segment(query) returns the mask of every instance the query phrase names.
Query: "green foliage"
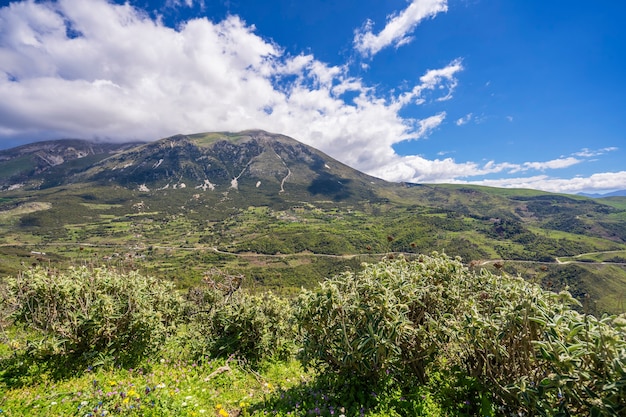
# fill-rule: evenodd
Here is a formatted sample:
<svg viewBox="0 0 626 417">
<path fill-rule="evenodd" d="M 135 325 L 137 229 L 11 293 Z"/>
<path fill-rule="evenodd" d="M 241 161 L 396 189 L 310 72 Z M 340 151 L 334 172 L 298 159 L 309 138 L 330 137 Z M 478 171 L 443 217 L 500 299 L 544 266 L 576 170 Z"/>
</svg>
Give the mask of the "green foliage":
<svg viewBox="0 0 626 417">
<path fill-rule="evenodd" d="M 115 357 L 121 363 L 135 363 L 145 355 L 155 351 L 181 320 L 182 300 L 170 282 L 163 281 L 134 272 L 120 273 L 112 269 L 79 267 L 62 273 L 37 267 L 23 272 L 8 282 L 6 295 L 2 303 L 15 324 L 24 326 L 35 334 L 27 347 L 27 355 L 40 358 L 65 358 L 67 363 L 94 363 L 96 355 L 99 359 Z"/>
<path fill-rule="evenodd" d="M 269 293 L 251 295 L 239 289 L 244 277 L 214 269 L 205 279 L 209 288 L 189 290 L 186 305 L 189 320 L 171 338 L 171 329 L 180 323 L 182 302 L 171 285 L 134 273 L 122 274 L 106 269 L 76 268 L 61 274 L 35 267 L 4 284 L 2 306 L 15 324 L 26 325 L 26 330 L 0 321 L 0 387 L 9 389 L 0 404 L 12 416 L 35 406 L 42 414 L 102 413 L 129 415 L 191 415 L 212 410 L 221 415 L 264 415 L 267 410 L 276 416 L 335 415 L 389 416 L 562 415 L 620 416 L 626 411 L 626 315 L 597 318 L 574 311 L 576 302 L 568 292 L 550 293 L 519 278 L 469 270 L 459 260 L 435 253 L 409 261 L 402 257 L 364 266 L 360 272 L 346 272 L 320 284 L 315 290 L 304 290 L 295 303 Z M 49 385 L 50 358 L 63 357 L 66 365 L 94 365 L 93 355 L 120 355 L 121 364 L 136 364 L 135 370 L 100 367 Z M 302 347 L 302 359 L 317 370 L 307 374 L 291 359 L 297 347 Z M 159 360 L 144 355 L 159 350 Z"/>
<path fill-rule="evenodd" d="M 626 333 L 623 329 L 624 317 L 599 319 L 578 313 L 571 308 L 576 302 L 569 293 L 550 293 L 519 278 L 497 276 L 483 270 L 479 274 L 468 270 L 458 260 L 434 254 L 411 262 L 401 259 L 366 266 L 359 274 L 346 273 L 322 283 L 316 290 L 304 292 L 299 301 L 298 320 L 303 336 L 303 358 L 305 363 L 319 366 L 322 372 L 372 385 L 387 384 L 394 378 L 400 383 L 410 386 L 412 381 L 430 384 L 444 397 L 441 401 L 450 412 L 473 414 L 494 406 L 506 413 L 538 413 L 546 415 L 617 415 L 623 412 L 626 402 Z M 433 375 L 445 375 L 452 384 L 452 389 L 444 387 Z M 464 396 L 468 404 L 458 402 Z"/>
<path fill-rule="evenodd" d="M 367 266 L 358 274 L 348 272 L 320 284 L 319 288 L 313 291 L 305 291 L 299 300 L 298 321 L 304 336 L 303 356 L 304 362 L 319 364 L 331 371 L 347 377 L 353 376 L 364 381 L 376 381 L 398 371 L 403 372 L 411 369 L 420 380 L 425 380 L 426 365 L 432 361 L 437 347 L 430 328 L 430 321 L 435 316 L 444 314 L 452 308 L 452 298 L 442 296 L 445 289 L 453 289 L 449 282 L 464 270 L 460 261 L 450 262 L 446 256 L 421 257 L 416 262 L 408 262 L 403 258 Z"/>
<path fill-rule="evenodd" d="M 291 303 L 285 299 L 268 292 L 258 295 L 253 295 L 240 291 L 225 296 L 220 292 L 213 290 L 202 290 L 194 289 L 197 311 L 192 312 L 191 331 L 195 340 L 191 349 L 198 355 L 208 354 L 212 356 L 227 357 L 233 355 L 254 364 L 266 359 L 285 359 L 292 356 L 295 350 L 295 338 L 296 334 Z"/>
<path fill-rule="evenodd" d="M 367 189 L 385 198 L 355 198 L 366 190 L 355 192 L 352 198 L 338 202 L 310 195 L 303 184 L 276 195 L 279 183 L 264 182 L 260 188 L 245 172 L 238 191 L 232 190 L 226 199 L 219 191 L 192 187 L 199 180 L 195 174 L 185 180 L 186 188 L 162 189 L 168 184 L 148 185 L 152 193 L 139 192 L 133 187 L 111 186 L 117 179 L 100 183 L 77 183 L 45 190 L 16 190 L 4 192 L 0 216 L 8 220 L 0 223 L 0 255 L 7 254 L 0 267 L 0 280 L 21 270 L 20 261 L 29 266 L 38 259 L 30 250 L 47 254 L 42 262 L 60 269 L 76 264 L 128 266 L 146 271 L 159 277 L 173 279 L 178 287 L 187 288 L 197 285 L 207 264 L 259 277 L 254 290 L 265 289 L 281 292 L 285 286 L 293 293 L 302 286 L 310 288 L 321 279 L 343 270 L 347 254 L 368 261 L 379 259 L 385 252 L 423 253 L 436 249 L 467 261 L 496 259 L 554 262 L 556 257 L 575 256 L 585 253 L 624 250 L 624 213 L 622 208 L 583 198 L 517 190 L 510 191 L 477 187 L 431 186 L 400 186 L 392 184 L 367 182 Z M 615 289 L 594 283 L 606 279 L 624 286 L 624 270 L 586 268 L 591 273 L 581 276 L 592 300 L 612 313 L 623 313 L 623 306 L 617 302 L 605 303 L 602 298 L 615 298 Z M 584 228 L 573 228 L 566 224 L 552 229 L 546 227 L 562 218 L 581 221 Z M 294 256 L 288 265 L 272 261 L 288 254 Z M 180 154 L 177 161 L 186 166 L 189 155 Z M 13 256 L 13 247 L 25 253 Z M 577 280 L 572 274 L 567 281 Z"/>
</svg>

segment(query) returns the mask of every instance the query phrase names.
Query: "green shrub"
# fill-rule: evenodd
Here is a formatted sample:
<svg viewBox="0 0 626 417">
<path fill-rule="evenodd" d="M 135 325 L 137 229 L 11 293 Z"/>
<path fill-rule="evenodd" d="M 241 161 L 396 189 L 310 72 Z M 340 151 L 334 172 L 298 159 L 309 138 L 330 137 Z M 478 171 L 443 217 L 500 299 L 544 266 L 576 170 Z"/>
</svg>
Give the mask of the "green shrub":
<svg viewBox="0 0 626 417">
<path fill-rule="evenodd" d="M 348 272 L 323 282 L 315 291 L 304 291 L 299 301 L 298 321 L 303 335 L 303 358 L 306 363 L 315 363 L 336 373 L 372 382 L 390 374 L 409 371 L 421 381 L 426 381 L 426 366 L 433 361 L 446 331 L 433 326 L 437 317 L 445 315 L 454 309 L 460 296 L 452 294 L 456 288 L 453 281 L 460 281 L 460 275 L 466 272 L 459 261 L 451 261 L 446 255 L 431 257 L 421 256 L 416 262 L 409 262 L 402 258 L 364 266 L 363 271 L 357 274 Z"/>
<path fill-rule="evenodd" d="M 95 356 L 106 357 L 115 357 L 122 363 L 135 363 L 143 356 L 156 350 L 181 318 L 182 300 L 171 283 L 142 275 L 136 272 L 120 273 L 110 269 L 79 267 L 61 273 L 41 268 L 30 269 L 9 280 L 3 303 L 14 323 L 35 332 L 35 340 L 30 343 L 28 353 L 41 358 L 62 357 L 78 362 L 93 361 Z"/>
<path fill-rule="evenodd" d="M 295 338 L 296 334 L 291 303 L 287 300 L 268 292 L 261 295 L 251 295 L 240 290 L 226 296 L 216 291 L 195 291 L 197 300 L 202 300 L 200 311 L 193 313 L 190 328 L 195 340 L 193 349 L 199 354 L 208 354 L 212 356 L 229 356 L 234 355 L 253 364 L 265 359 L 285 359 L 293 355 L 296 344 Z"/>
<path fill-rule="evenodd" d="M 369 384 L 388 384 L 391 378 L 409 389 L 415 381 L 428 384 L 440 392 L 440 404 L 448 404 L 449 412 L 478 413 L 496 407 L 503 413 L 516 413 L 552 415 L 618 415 L 626 410 L 626 334 L 619 324 L 626 321 L 623 317 L 596 318 L 578 313 L 570 307 L 576 302 L 568 292 L 552 293 L 519 278 L 495 275 L 485 270 L 477 273 L 465 268 L 459 260 L 435 253 L 412 262 L 403 259 L 389 260 L 373 265 L 365 265 L 363 271 L 357 274 L 349 272 L 321 283 L 316 290 L 302 292 L 297 317 L 303 340 L 302 358 L 306 364 L 317 365 L 327 375 L 335 375 Z M 446 375 L 448 386 L 433 379 L 432 375 Z M 459 406 L 460 396 L 465 396 L 467 402 Z"/>
<path fill-rule="evenodd" d="M 408 307 L 403 302 L 397 283 L 399 275 L 390 268 L 386 270 L 380 263 L 380 270 L 371 265 L 359 275 L 348 272 L 323 282 L 315 291 L 303 291 L 299 299 L 297 314 L 297 321 L 303 336 L 303 345 L 302 358 L 306 364 L 317 366 L 324 371 L 348 378 L 356 378 L 366 383 L 375 382 L 400 366 L 403 345 L 412 340 L 415 330 L 408 316 Z"/>
</svg>

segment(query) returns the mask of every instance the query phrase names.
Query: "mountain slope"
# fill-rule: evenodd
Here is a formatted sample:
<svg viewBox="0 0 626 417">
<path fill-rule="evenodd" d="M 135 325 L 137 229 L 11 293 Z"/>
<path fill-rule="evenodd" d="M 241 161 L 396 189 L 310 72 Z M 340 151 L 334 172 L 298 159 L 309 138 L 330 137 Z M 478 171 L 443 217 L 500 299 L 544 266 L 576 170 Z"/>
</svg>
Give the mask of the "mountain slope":
<svg viewBox="0 0 626 417">
<path fill-rule="evenodd" d="M 95 181 L 101 183 L 114 182 L 126 187 L 147 190 L 189 187 L 206 192 L 245 192 L 249 198 L 283 195 L 283 197 L 292 200 L 297 196 L 304 198 L 317 196 L 336 201 L 374 198 L 371 188 L 371 184 L 383 184 L 384 182 L 356 171 L 312 148 L 285 136 L 271 134 L 261 131 L 247 131 L 235 134 L 223 133 L 200 134 L 187 136 L 179 135 L 126 150 L 101 161 L 77 177 L 83 181 Z"/>
<path fill-rule="evenodd" d="M 49 180 L 53 177 L 57 180 L 53 184 L 57 184 L 74 173 L 82 171 L 96 162 L 114 153 L 135 145 L 135 144 L 122 144 L 100 143 L 77 139 L 66 139 L 53 141 L 38 142 L 21 146 L 16 148 L 0 151 L 0 189 L 28 187 L 48 187 L 52 185 Z"/>
</svg>

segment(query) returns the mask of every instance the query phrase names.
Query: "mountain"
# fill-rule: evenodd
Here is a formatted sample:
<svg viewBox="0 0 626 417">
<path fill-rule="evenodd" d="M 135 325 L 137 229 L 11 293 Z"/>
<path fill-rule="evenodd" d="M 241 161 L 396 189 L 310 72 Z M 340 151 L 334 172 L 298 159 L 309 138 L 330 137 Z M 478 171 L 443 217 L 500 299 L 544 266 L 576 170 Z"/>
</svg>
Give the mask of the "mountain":
<svg viewBox="0 0 626 417">
<path fill-rule="evenodd" d="M 595 193 L 592 194 L 588 193 L 579 193 L 579 195 L 588 197 L 593 198 L 597 198 L 618 197 L 622 197 L 626 196 L 626 190 L 620 190 L 612 192 L 603 194 Z"/>
<path fill-rule="evenodd" d="M 4 173 L 0 187 L 5 190 L 23 189 L 37 190 L 78 183 L 92 183 L 102 185 L 118 185 L 128 189 L 146 192 L 191 188 L 200 192 L 218 194 L 223 193 L 242 194 L 250 200 L 280 197 L 284 200 L 297 201 L 310 198 L 338 201 L 376 199 L 371 186 L 380 186 L 385 182 L 352 169 L 317 150 L 288 137 L 260 131 L 247 131 L 238 133 L 213 133 L 190 135 L 178 135 L 146 144 L 97 144 L 82 140 L 63 140 L 37 143 L 0 152 L 0 172 Z"/>
<path fill-rule="evenodd" d="M 61 179 L 75 172 L 79 172 L 90 166 L 97 161 L 114 153 L 135 145 L 134 143 L 126 144 L 99 143 L 77 139 L 65 139 L 53 141 L 37 142 L 6 150 L 0 150 L 0 189 L 14 189 L 24 187 L 28 182 L 31 187 L 50 186 L 49 180 L 54 177 Z"/>
<path fill-rule="evenodd" d="M 407 256 L 438 251 L 461 257 L 472 267 L 499 267 L 511 274 L 518 274 L 556 290 L 567 288 L 594 311 L 621 311 L 626 291 L 626 197 L 599 199 L 529 190 L 516 190 L 462 185 L 390 183 L 361 173 L 294 139 L 262 131 L 252 130 L 237 133 L 219 132 L 174 136 L 148 143 L 108 144 L 77 140 L 42 142 L 0 152 L 0 279 L 33 262 L 60 268 L 75 264 L 110 264 L 124 268 L 137 268 L 172 279 L 184 287 L 194 285 L 214 267 L 245 275 L 247 287 L 289 292 L 348 269 L 359 269 L 362 262 L 380 260 L 385 254 L 402 252 Z"/>
<path fill-rule="evenodd" d="M 282 196 L 286 199 L 316 197 L 337 201 L 370 199 L 375 197 L 372 191 L 372 185 L 382 185 L 384 181 L 371 177 L 352 169 L 317 150 L 288 137 L 260 131 L 246 131 L 238 133 L 215 133 L 175 136 L 120 152 L 95 164 L 77 177 L 84 181 L 95 181 L 101 183 L 114 182 L 126 187 L 147 190 L 163 190 L 189 187 L 204 192 L 237 192 L 245 194 L 248 199 Z"/>
</svg>

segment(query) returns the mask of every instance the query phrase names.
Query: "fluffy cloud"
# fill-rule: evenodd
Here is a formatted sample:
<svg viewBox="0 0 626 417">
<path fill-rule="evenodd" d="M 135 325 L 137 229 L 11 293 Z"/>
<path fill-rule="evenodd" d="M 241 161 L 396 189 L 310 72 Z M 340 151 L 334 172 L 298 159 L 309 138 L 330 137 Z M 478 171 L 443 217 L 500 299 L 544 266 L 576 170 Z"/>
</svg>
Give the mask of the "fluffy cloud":
<svg viewBox="0 0 626 417">
<path fill-rule="evenodd" d="M 403 118 L 398 114 L 407 104 L 427 102 L 426 92 L 434 94 L 432 100 L 449 97 L 457 83 L 456 74 L 463 69 L 458 59 L 443 68 L 427 70 L 422 76 L 419 84 L 401 95 L 383 98 L 359 79 L 349 75 L 347 67 L 326 65 L 310 55 L 289 56 L 277 45 L 256 35 L 253 28 L 234 15 L 216 23 L 205 19 L 189 20 L 176 29 L 165 26 L 129 4 L 115 5 L 102 0 L 60 0 L 55 3 L 19 2 L 0 10 L 0 132 L 5 138 L 19 134 L 35 137 L 96 137 L 113 140 L 154 139 L 178 133 L 259 128 L 291 135 L 361 170 L 370 171 L 395 159 L 392 144 L 403 140 L 416 139 L 429 133 L 444 121 L 445 111 L 420 120 Z M 347 92 L 353 97 L 350 101 L 342 99 Z"/>
<path fill-rule="evenodd" d="M 556 178 L 543 175 L 520 178 L 498 179 L 487 179 L 478 181 L 466 182 L 469 183 L 494 187 L 515 188 L 524 188 L 544 190 L 550 192 L 565 193 L 592 192 L 608 192 L 625 188 L 626 182 L 626 171 L 621 171 L 617 172 L 611 172 L 594 174 L 588 177 L 560 178 Z M 454 181 L 459 183 L 462 181 Z"/>
<path fill-rule="evenodd" d="M 522 171 L 535 170 L 544 171 L 548 169 L 559 169 L 566 168 L 579 163 L 582 162 L 581 160 L 573 157 L 566 157 L 564 158 L 560 158 L 548 161 L 538 162 L 526 162 L 518 167 L 511 170 L 511 173 L 516 173 Z"/>
<path fill-rule="evenodd" d="M 382 94 L 359 78 L 350 75 L 348 66 L 332 66 L 319 61 L 312 55 L 287 55 L 280 46 L 257 35 L 254 29 L 235 15 L 218 22 L 194 18 L 173 29 L 128 4 L 115 5 L 102 0 L 59 0 L 55 2 L 16 1 L 0 10 L 0 141 L 6 143 L 65 137 L 97 138 L 120 141 L 156 139 L 179 133 L 194 133 L 206 131 L 234 131 L 257 128 L 289 135 L 317 148 L 355 168 L 391 181 L 432 182 L 470 181 L 477 176 L 501 173 L 508 174 L 565 168 L 614 149 L 583 150 L 574 155 L 553 160 L 518 164 L 490 161 L 486 163 L 458 162 L 451 158 L 430 160 L 418 155 L 400 156 L 392 149 L 395 143 L 425 137 L 446 123 L 446 112 L 440 110 L 419 120 L 400 116 L 405 107 L 451 100 L 463 66 L 460 58 L 443 67 L 426 70 L 415 85 L 398 94 Z M 387 25 L 379 35 L 363 32 L 359 45 L 371 55 L 389 44 L 399 45 L 422 19 L 446 10 L 446 1 L 415 1 L 403 12 L 390 18 Z M 545 187 L 569 189 L 575 184 L 586 187 L 623 183 L 616 188 L 626 188 L 622 173 L 597 175 L 592 179 L 573 179 L 567 187 L 563 180 L 552 180 L 545 176 L 514 180 L 509 179 L 492 185 Z M 203 3 L 189 0 L 171 0 L 171 6 L 184 7 Z M 470 114 L 458 120 L 477 119 Z"/>
<path fill-rule="evenodd" d="M 461 183 L 482 185 L 507 188 L 531 188 L 554 192 L 572 193 L 586 190 L 609 191 L 626 188 L 626 172 L 608 173 L 601 173 L 595 174 L 590 177 L 577 177 L 570 179 L 555 178 L 545 175 L 536 175 L 528 177 L 510 177 L 521 172 L 564 169 L 585 161 L 572 157 L 564 157 L 547 161 L 540 161 L 526 162 L 520 164 L 490 161 L 480 164 L 473 162 L 458 163 L 452 158 L 430 160 L 417 155 L 401 156 L 395 155 L 389 162 L 374 169 L 373 174 L 392 181 L 401 182 L 426 183 Z M 483 177 L 497 173 L 506 178 L 492 179 L 472 179 L 476 177 Z"/>
<path fill-rule="evenodd" d="M 413 0 L 406 9 L 399 13 L 394 15 L 388 16 L 386 25 L 382 31 L 377 34 L 372 33 L 373 23 L 371 20 L 367 21 L 362 29 L 355 33 L 354 44 L 355 49 L 365 56 L 372 56 L 376 54 L 381 50 L 393 44 L 396 48 L 408 43 L 412 40 L 410 35 L 417 25 L 424 19 L 435 16 L 439 13 L 447 11 L 447 0 Z"/>
</svg>

